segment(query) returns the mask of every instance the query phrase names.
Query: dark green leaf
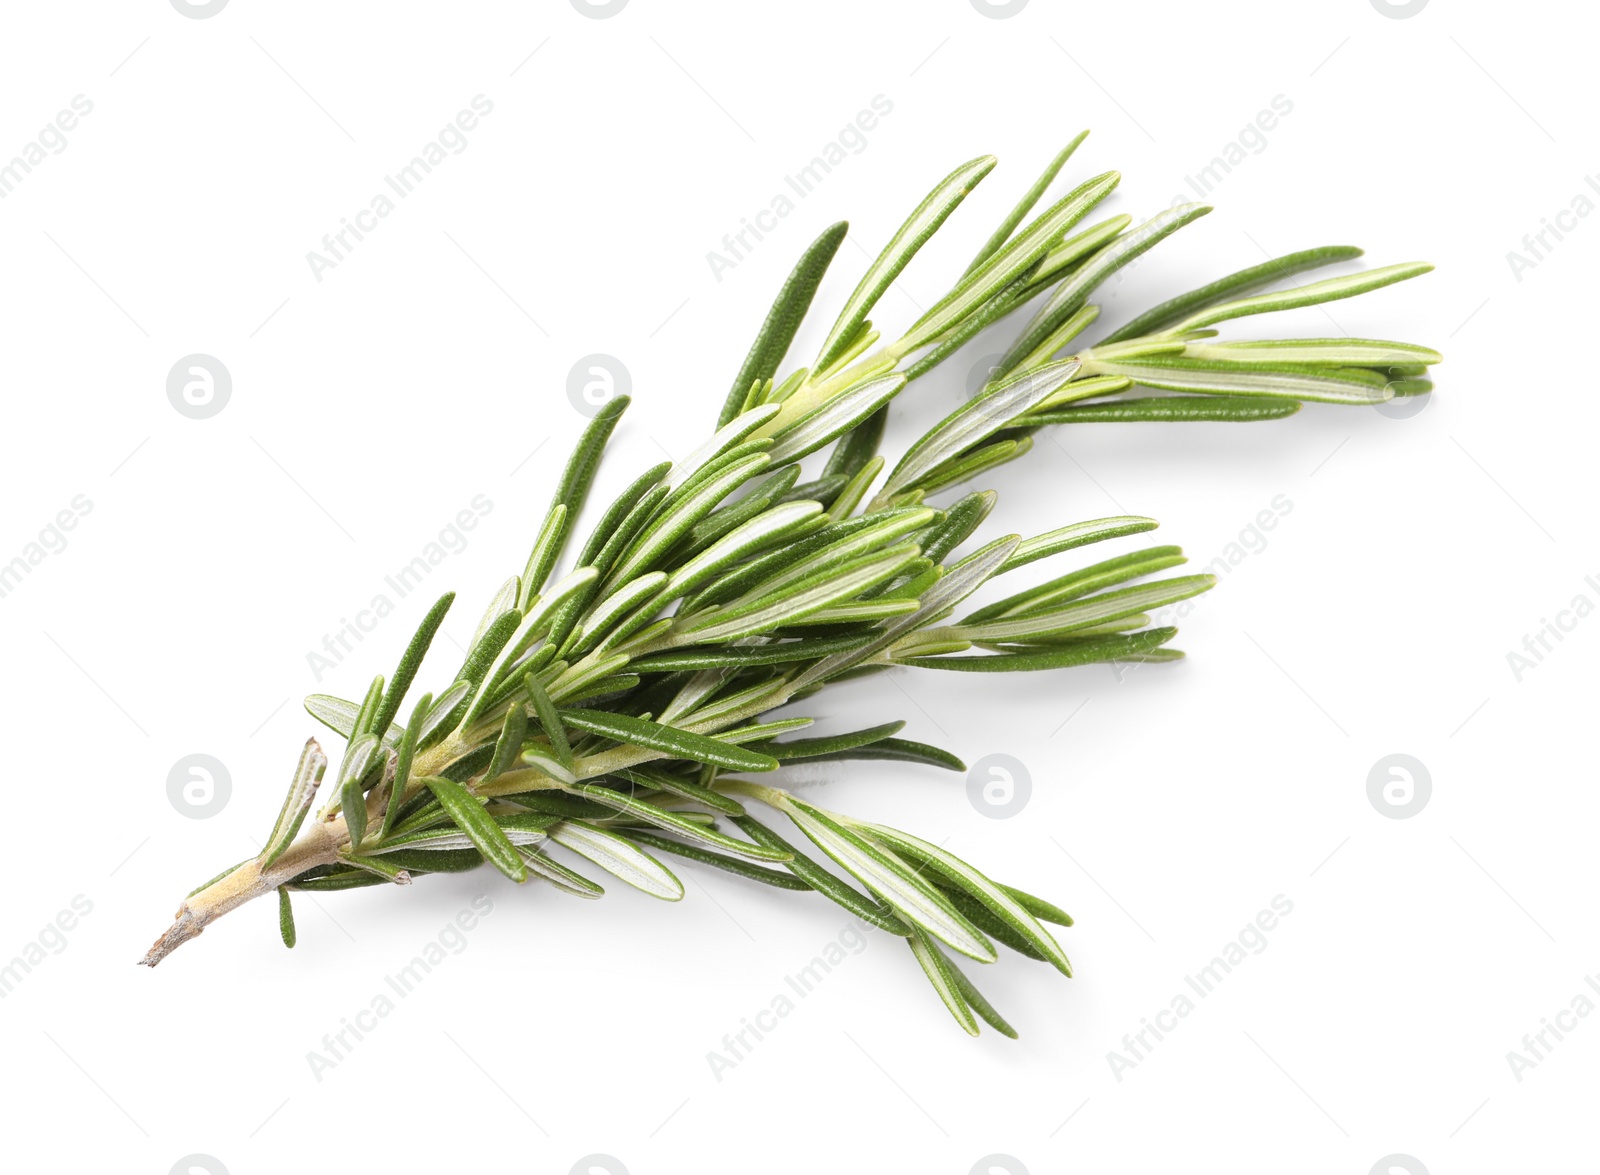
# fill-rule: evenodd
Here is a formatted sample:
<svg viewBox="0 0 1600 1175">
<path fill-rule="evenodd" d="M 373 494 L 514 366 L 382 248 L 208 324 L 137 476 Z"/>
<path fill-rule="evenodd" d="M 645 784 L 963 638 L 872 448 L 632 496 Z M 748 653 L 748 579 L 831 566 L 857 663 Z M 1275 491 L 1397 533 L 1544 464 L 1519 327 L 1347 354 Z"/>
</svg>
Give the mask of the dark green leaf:
<svg viewBox="0 0 1600 1175">
<path fill-rule="evenodd" d="M 296 944 L 297 938 L 295 925 L 288 888 L 281 885 L 278 889 L 279 907 L 279 920 L 280 934 L 285 947 L 292 949 Z"/>
<path fill-rule="evenodd" d="M 794 855 L 785 867 L 809 886 L 871 925 L 903 937 L 911 934 L 911 928 L 898 918 L 886 905 L 861 893 L 812 860 L 756 819 L 747 815 L 731 818 L 754 842 Z"/>
<path fill-rule="evenodd" d="M 383 735 L 397 716 L 405 694 L 409 689 L 438 629 L 455 598 L 455 592 L 447 592 L 433 605 L 412 637 L 392 677 L 376 719 L 370 728 Z"/>
<path fill-rule="evenodd" d="M 438 800 L 455 825 L 468 835 L 479 852 L 513 881 L 520 883 L 526 879 L 526 868 L 519 854 L 494 819 L 488 815 L 479 799 L 460 783 L 441 777 L 426 777 L 423 782 Z"/>
<path fill-rule="evenodd" d="M 713 764 L 733 771 L 768 771 L 776 768 L 778 762 L 770 757 L 705 736 L 632 716 L 592 710 L 563 708 L 560 712 L 563 721 L 569 726 L 625 744 L 631 744 L 663 752 L 672 757 Z"/>
</svg>

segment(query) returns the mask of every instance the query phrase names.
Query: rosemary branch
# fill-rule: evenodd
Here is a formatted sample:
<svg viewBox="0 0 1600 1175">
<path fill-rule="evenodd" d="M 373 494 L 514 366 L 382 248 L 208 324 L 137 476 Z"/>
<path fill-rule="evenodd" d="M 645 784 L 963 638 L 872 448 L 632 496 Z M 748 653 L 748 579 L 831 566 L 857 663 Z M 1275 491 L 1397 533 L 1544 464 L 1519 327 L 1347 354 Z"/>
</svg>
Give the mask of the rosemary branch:
<svg viewBox="0 0 1600 1175">
<path fill-rule="evenodd" d="M 1135 227 L 1125 215 L 1077 228 L 1120 182 L 1114 171 L 1088 179 L 1030 220 L 1032 209 L 1084 136 L 1062 151 L 944 296 L 893 342 L 883 342 L 867 317 L 889 285 L 995 164 L 988 155 L 962 165 L 935 187 L 866 270 L 810 366 L 779 371 L 847 228 L 834 224 L 807 249 L 777 297 L 725 400 L 713 436 L 682 463 L 646 470 L 606 508 L 579 549 L 571 541 L 607 441 L 628 403 L 622 396 L 599 411 L 570 457 L 525 567 L 495 594 L 449 687 L 399 712 L 454 594 L 433 606 L 389 678 L 377 677 L 361 702 L 314 694 L 306 709 L 346 741 L 327 803 L 306 823 L 330 760 L 308 739 L 263 852 L 192 892 L 142 961 L 151 967 L 235 907 L 276 891 L 285 944 L 296 942 L 289 893 L 395 883 L 490 864 L 519 883 L 535 877 L 574 897 L 600 897 L 602 886 L 558 858 L 556 849 L 665 901 L 681 898 L 684 887 L 655 853 L 673 854 L 779 888 L 812 890 L 902 938 L 958 1024 L 1016 1035 L 945 951 L 992 963 L 999 944 L 1072 974 L 1048 924 L 1071 925 L 1067 913 L 901 830 L 854 820 L 752 778 L 795 760 L 896 759 L 964 771 L 950 752 L 897 738 L 902 722 L 824 738 L 783 738 L 811 721 L 771 715 L 842 680 L 908 666 L 970 672 L 1041 671 L 1104 661 L 1173 661 L 1172 627 L 1151 627 L 1150 612 L 1210 589 L 1211 575 L 1156 576 L 1185 562 L 1178 547 L 1150 547 L 1077 568 L 955 618 L 964 601 L 990 581 L 1050 556 L 1156 528 L 1155 520 L 1129 515 L 1081 522 L 1027 539 L 1009 534 L 964 551 L 997 502 L 992 491 L 971 492 L 938 509 L 925 499 L 1025 455 L 1040 427 L 1110 421 L 1256 421 L 1291 415 L 1305 402 L 1368 404 L 1429 392 L 1432 349 L 1372 339 L 1219 339 L 1218 325 L 1237 319 L 1359 295 L 1428 272 L 1421 262 L 1356 272 L 1272 292 L 1269 286 L 1361 255 L 1346 245 L 1305 250 L 1231 274 L 1156 306 L 1089 346 L 1072 346 L 1098 319 L 1093 292 L 1122 267 L 1211 209 L 1177 206 Z M 913 442 L 891 468 L 878 451 L 891 402 L 986 328 L 1030 305 L 1036 307 L 984 389 Z M 827 868 L 756 818 L 748 804 L 782 815 L 837 868 Z M 827 448 L 825 467 L 801 484 L 801 462 Z"/>
</svg>

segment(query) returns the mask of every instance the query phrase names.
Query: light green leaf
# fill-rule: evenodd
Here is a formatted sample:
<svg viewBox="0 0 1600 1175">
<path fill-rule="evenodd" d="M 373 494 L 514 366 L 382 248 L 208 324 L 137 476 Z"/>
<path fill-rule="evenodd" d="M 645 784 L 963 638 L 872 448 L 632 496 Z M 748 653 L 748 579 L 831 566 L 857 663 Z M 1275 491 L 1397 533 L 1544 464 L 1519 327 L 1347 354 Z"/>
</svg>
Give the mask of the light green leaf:
<svg viewBox="0 0 1600 1175">
<path fill-rule="evenodd" d="M 954 967 L 921 930 L 914 930 L 909 940 L 912 952 L 943 1003 L 968 1035 L 976 1037 L 981 1032 L 960 990 Z"/>
<path fill-rule="evenodd" d="M 684 895 L 683 885 L 666 867 L 623 837 L 579 821 L 567 820 L 550 827 L 550 839 L 589 860 L 596 865 L 645 893 L 667 901 L 679 901 Z"/>
<path fill-rule="evenodd" d="M 276 861 L 294 840 L 312 804 L 329 762 L 315 738 L 306 740 L 277 819 L 258 858 L 259 868 L 264 871 Z"/>
<path fill-rule="evenodd" d="M 962 275 L 968 276 L 1000 249 L 1053 182 L 1064 165 L 1089 134 L 1087 129 L 1080 133 L 1060 151 L 982 247 Z"/>
<path fill-rule="evenodd" d="M 1355 296 L 1430 272 L 1434 267 L 1429 263 L 1414 262 L 1393 265 L 1356 274 L 1324 280 L 1287 291 L 1268 293 L 1228 302 L 1198 311 L 1165 330 L 1164 335 L 1175 336 L 1221 322 L 1246 316 L 1324 303 Z"/>
</svg>

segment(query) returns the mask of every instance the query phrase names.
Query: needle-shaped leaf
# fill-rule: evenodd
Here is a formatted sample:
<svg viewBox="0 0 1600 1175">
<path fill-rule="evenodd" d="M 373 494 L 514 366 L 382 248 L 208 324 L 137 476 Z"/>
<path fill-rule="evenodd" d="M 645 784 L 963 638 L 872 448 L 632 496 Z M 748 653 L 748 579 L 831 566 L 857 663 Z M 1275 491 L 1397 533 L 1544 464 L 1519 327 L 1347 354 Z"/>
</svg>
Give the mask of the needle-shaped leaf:
<svg viewBox="0 0 1600 1175">
<path fill-rule="evenodd" d="M 361 706 L 349 700 L 321 694 L 315 694 L 305 697 L 303 704 L 308 713 L 346 739 L 354 736 Z M 399 737 L 402 729 L 392 724 L 387 731 L 387 741 L 393 741 Z"/>
<path fill-rule="evenodd" d="M 951 753 L 924 743 L 888 737 L 852 748 L 828 751 L 806 757 L 812 762 L 859 760 L 898 761 L 962 772 L 966 771 L 966 763 Z"/>
<path fill-rule="evenodd" d="M 390 681 L 374 722 L 367 728 L 386 734 L 399 713 L 400 707 L 430 646 L 432 641 L 455 598 L 455 592 L 447 592 L 431 607 L 411 639 Z"/>
<path fill-rule="evenodd" d="M 948 968 L 961 997 L 973 1011 L 994 1029 L 1010 1039 L 1018 1039 L 1018 1033 L 981 993 L 955 962 L 948 962 Z"/>
<path fill-rule="evenodd" d="M 876 501 L 883 505 L 895 494 L 914 485 L 923 477 L 944 462 L 979 443 L 1050 397 L 1078 372 L 1080 366 L 1074 359 L 1047 365 L 1011 378 L 959 408 L 927 433 L 907 451 L 893 471 Z"/>
<path fill-rule="evenodd" d="M 604 893 L 603 887 L 573 870 L 555 861 L 543 852 L 536 849 L 522 849 L 522 858 L 529 871 L 547 881 L 562 891 L 570 895 L 592 900 L 600 898 Z"/>
<path fill-rule="evenodd" d="M 976 610 L 962 620 L 963 624 L 1035 613 L 1058 603 L 1081 597 L 1095 591 L 1179 565 L 1186 561 L 1179 547 L 1162 546 L 1129 553 L 1067 574 Z"/>
<path fill-rule="evenodd" d="M 733 817 L 733 822 L 746 832 L 753 841 L 793 855 L 785 865 L 795 877 L 867 923 L 900 936 L 910 935 L 911 928 L 878 900 L 861 893 L 807 856 L 753 816 Z"/>
<path fill-rule="evenodd" d="M 482 776 L 482 785 L 487 786 L 520 760 L 527 729 L 527 718 L 525 708 L 521 704 L 510 706 L 503 722 L 501 731 L 495 743 L 492 757 Z"/>
<path fill-rule="evenodd" d="M 1060 151 L 986 242 L 963 273 L 963 277 L 969 275 L 1001 248 L 1051 185 L 1062 168 L 1089 134 L 1087 129 L 1081 132 Z"/>
<path fill-rule="evenodd" d="M 1060 284 L 1012 345 L 999 365 L 1002 372 L 1011 371 L 1045 341 L 1050 335 L 1082 309 L 1096 288 L 1110 276 L 1174 232 L 1211 211 L 1211 207 L 1201 204 L 1187 204 L 1166 210 L 1134 229 L 1116 238 L 1087 260 Z"/>
<path fill-rule="evenodd" d="M 278 886 L 280 936 L 286 948 L 293 949 L 298 941 L 288 888 Z"/>
<path fill-rule="evenodd" d="M 627 395 L 618 395 L 606 402 L 591 419 L 570 456 L 552 500 L 552 504 L 566 505 L 566 519 L 575 520 L 581 511 L 611 434 L 631 401 Z"/>
<path fill-rule="evenodd" d="M 907 657 L 899 663 L 918 667 L 975 672 L 1034 671 L 1073 667 L 1106 661 L 1142 659 L 1164 653 L 1172 660 L 1182 655 L 1160 647 L 1176 635 L 1176 628 L 1162 627 L 1126 636 L 1115 634 L 1082 639 L 1044 648 L 982 656 L 953 656 Z"/>
<path fill-rule="evenodd" d="M 812 758 L 861 747 L 892 736 L 904 727 L 904 721 L 895 721 L 870 728 L 832 736 L 758 744 L 757 748 L 781 762 Z"/>
<path fill-rule="evenodd" d="M 315 738 L 306 740 L 277 819 L 258 858 L 259 867 L 264 871 L 276 861 L 294 840 L 312 804 L 329 762 Z"/>
<path fill-rule="evenodd" d="M 556 760 L 570 772 L 573 766 L 573 756 L 560 715 L 547 693 L 534 675 L 528 674 L 524 680 L 526 691 L 534 709 L 534 714 L 545 736 L 548 740 Z"/>
<path fill-rule="evenodd" d="M 578 821 L 564 821 L 550 828 L 550 839 L 589 860 L 596 865 L 645 893 L 663 900 L 678 901 L 684 896 L 682 883 L 663 865 L 624 837 Z"/>
<path fill-rule="evenodd" d="M 938 229 L 972 189 L 997 164 L 994 156 L 981 156 L 956 168 L 931 191 L 901 226 L 869 268 L 848 300 L 824 342 L 812 369 L 819 373 L 827 371 L 849 346 L 874 305 L 915 254 Z"/>
<path fill-rule="evenodd" d="M 937 994 L 967 1035 L 977 1037 L 980 1031 L 972 1012 L 961 992 L 953 964 L 948 960 L 926 934 L 920 930 L 914 930 L 909 940 L 911 950 Z"/>
<path fill-rule="evenodd" d="M 1189 315 L 1165 330 L 1164 334 L 1174 336 L 1229 320 L 1252 315 L 1325 303 L 1355 296 L 1430 272 L 1434 267 L 1429 263 L 1414 262 L 1393 265 L 1346 276 L 1328 279 L 1286 291 L 1267 293 L 1214 305 Z"/>
<path fill-rule="evenodd" d="M 616 775 L 642 788 L 657 790 L 701 803 L 727 815 L 743 815 L 745 810 L 739 803 L 695 781 L 662 769 L 642 765 L 637 767 L 619 770 Z"/>
<path fill-rule="evenodd" d="M 1103 345 L 1155 334 L 1197 312 L 1223 301 L 1252 293 L 1274 283 L 1312 269 L 1360 257 L 1363 250 L 1352 246 L 1328 246 L 1292 253 L 1242 270 L 1162 303 L 1140 315 L 1102 340 Z"/>
<path fill-rule="evenodd" d="M 1297 413 L 1302 407 L 1300 401 L 1276 397 L 1197 395 L 1174 395 L 1170 396 L 1137 398 L 1063 407 L 1031 415 L 1026 423 L 1051 424 L 1202 421 L 1247 422 L 1283 418 Z"/>
<path fill-rule="evenodd" d="M 1101 594 L 1059 607 L 1009 618 L 952 626 L 952 632 L 972 642 L 1039 641 L 1070 633 L 1074 630 L 1175 603 L 1206 591 L 1215 585 L 1216 577 L 1209 573 L 1175 578 Z"/>
<path fill-rule="evenodd" d="M 1189 358 L 1276 367 L 1303 364 L 1322 366 L 1426 366 L 1442 362 L 1443 358 L 1437 351 L 1413 344 L 1381 340 L 1349 338 L 1329 339 L 1258 340 L 1223 343 L 1189 342 L 1182 353 Z"/>
<path fill-rule="evenodd" d="M 1021 903 L 975 868 L 940 847 L 901 831 L 876 824 L 859 826 L 869 837 L 887 846 L 900 856 L 926 868 L 960 886 L 1044 955 L 1061 972 L 1070 977 L 1071 969 L 1067 957 L 1053 938 Z"/>
<path fill-rule="evenodd" d="M 358 738 L 377 729 L 380 735 L 386 731 L 388 727 L 380 728 L 375 727 L 375 721 L 383 702 L 384 686 L 384 678 L 379 674 L 371 683 L 355 722 L 353 736 Z M 348 761 L 348 747 L 345 760 Z"/>
<path fill-rule="evenodd" d="M 1139 516 L 1114 516 L 1073 524 L 1021 542 L 999 570 L 1004 573 L 1057 553 L 1106 540 L 1155 529 L 1160 525 L 1155 519 Z"/>
<path fill-rule="evenodd" d="M 558 502 L 551 507 L 532 548 L 521 580 L 516 608 L 525 614 L 529 611 L 530 602 L 540 593 L 560 554 L 569 528 L 567 505 Z"/>
<path fill-rule="evenodd" d="M 778 888 L 799 891 L 811 890 L 811 886 L 795 875 L 760 866 L 743 859 L 714 852 L 695 845 L 681 843 L 668 837 L 640 829 L 629 831 L 629 839 L 644 847 L 673 854 L 700 863 L 710 865 L 736 875 Z"/>
<path fill-rule="evenodd" d="M 670 832 L 709 844 L 726 851 L 763 861 L 783 862 L 789 859 L 789 855 L 763 846 L 741 841 L 695 823 L 678 814 L 605 787 L 589 784 L 576 784 L 572 789 L 575 793 Z"/>
<path fill-rule="evenodd" d="M 481 801 L 459 782 L 442 777 L 426 777 L 423 782 L 437 799 L 454 824 L 466 835 L 476 849 L 510 879 L 520 883 L 526 879 L 526 868 L 508 836 L 485 810 Z"/>
<path fill-rule="evenodd" d="M 768 457 L 775 463 L 780 464 L 801 459 L 869 419 L 899 393 L 908 380 L 904 373 L 891 373 L 865 380 L 834 397 L 776 434 Z"/>
<path fill-rule="evenodd" d="M 777 793 L 778 805 L 811 841 L 890 905 L 901 916 L 962 953 L 986 963 L 996 959 L 994 947 L 938 890 L 920 877 L 915 870 L 895 854 L 875 844 L 838 821 L 836 817 L 785 793 Z"/>
<path fill-rule="evenodd" d="M 601 736 L 619 743 L 638 746 L 660 751 L 672 757 L 713 764 L 734 771 L 771 771 L 778 763 L 771 757 L 706 736 L 628 715 L 584 709 L 561 709 L 560 716 L 567 726 Z"/>
<path fill-rule="evenodd" d="M 1393 390 L 1381 382 L 1374 383 L 1361 378 L 1344 378 L 1338 373 L 1312 374 L 1255 369 L 1250 365 L 1185 359 L 1153 358 L 1128 362 L 1096 361 L 1085 366 L 1093 372 L 1127 377 L 1142 385 L 1169 391 L 1222 396 L 1276 397 L 1303 401 L 1345 404 L 1377 404 L 1393 398 Z"/>
<path fill-rule="evenodd" d="M 808 247 L 791 272 L 768 312 L 767 316 L 728 393 L 717 423 L 719 428 L 737 416 L 753 384 L 774 378 L 829 266 L 848 231 L 848 222 L 841 221 L 830 226 Z"/>
</svg>

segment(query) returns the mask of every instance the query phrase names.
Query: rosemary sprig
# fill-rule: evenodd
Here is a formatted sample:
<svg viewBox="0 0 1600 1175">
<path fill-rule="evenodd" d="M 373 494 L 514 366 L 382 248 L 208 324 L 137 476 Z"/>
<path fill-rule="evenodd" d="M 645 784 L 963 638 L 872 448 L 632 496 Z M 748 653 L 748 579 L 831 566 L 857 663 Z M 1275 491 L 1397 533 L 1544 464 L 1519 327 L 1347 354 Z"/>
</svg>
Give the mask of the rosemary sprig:
<svg viewBox="0 0 1600 1175">
<path fill-rule="evenodd" d="M 488 863 L 518 883 L 537 878 L 574 897 L 600 897 L 602 885 L 555 857 L 555 849 L 665 901 L 684 894 L 663 853 L 785 889 L 812 891 L 902 938 L 959 1024 L 1015 1033 L 945 952 L 993 963 L 1000 944 L 1071 975 L 1066 955 L 1043 923 L 1072 924 L 1065 912 L 906 832 L 837 814 L 755 778 L 791 760 L 896 759 L 963 771 L 950 752 L 895 738 L 900 722 L 824 738 L 781 738 L 811 721 L 769 715 L 840 680 L 905 666 L 960 671 L 1038 671 L 1107 661 L 1172 661 L 1174 628 L 1149 626 L 1149 612 L 1210 589 L 1211 575 L 1156 576 L 1185 562 L 1178 547 L 1157 546 L 1077 568 L 954 618 L 977 589 L 1033 562 L 1158 525 L 1134 515 L 1081 522 L 1028 539 L 1011 534 L 965 550 L 997 500 L 982 490 L 935 509 L 924 500 L 1025 454 L 1039 427 L 1100 421 L 1265 420 L 1294 413 L 1306 401 L 1364 405 L 1426 392 L 1437 352 L 1410 344 L 1362 339 L 1221 340 L 1215 327 L 1246 317 L 1358 295 L 1427 272 L 1427 264 L 1399 265 L 1263 292 L 1302 273 L 1360 256 L 1351 246 L 1305 250 L 1230 275 L 1157 306 L 1090 346 L 1071 347 L 1099 315 L 1089 298 L 1117 270 L 1211 209 L 1181 205 L 1137 226 L 1120 216 L 1077 230 L 1120 181 L 1114 171 L 1089 179 L 1029 221 L 1028 216 L 1083 136 L 1058 155 L 946 294 L 894 342 L 882 344 L 868 317 L 881 295 L 996 162 L 984 156 L 952 171 L 911 214 L 848 297 L 814 362 L 779 378 L 786 354 L 847 229 L 834 224 L 805 253 L 776 299 L 725 400 L 713 436 L 681 464 L 645 471 L 609 506 L 581 546 L 573 533 L 625 396 L 597 413 L 568 461 L 525 567 L 494 594 L 461 667 L 444 689 L 400 710 L 454 595 L 431 609 L 389 679 L 376 677 L 362 702 L 313 695 L 306 709 L 346 741 L 331 797 L 301 831 L 330 760 L 309 739 L 263 852 L 192 892 L 142 962 L 152 966 L 236 905 L 276 891 L 284 943 L 296 943 L 290 893 L 398 883 Z M 1036 303 L 991 383 L 889 463 L 877 453 L 890 403 L 982 329 Z M 787 818 L 834 871 L 756 818 L 751 804 Z M 821 476 L 802 485 L 800 462 L 830 447 Z"/>
</svg>

